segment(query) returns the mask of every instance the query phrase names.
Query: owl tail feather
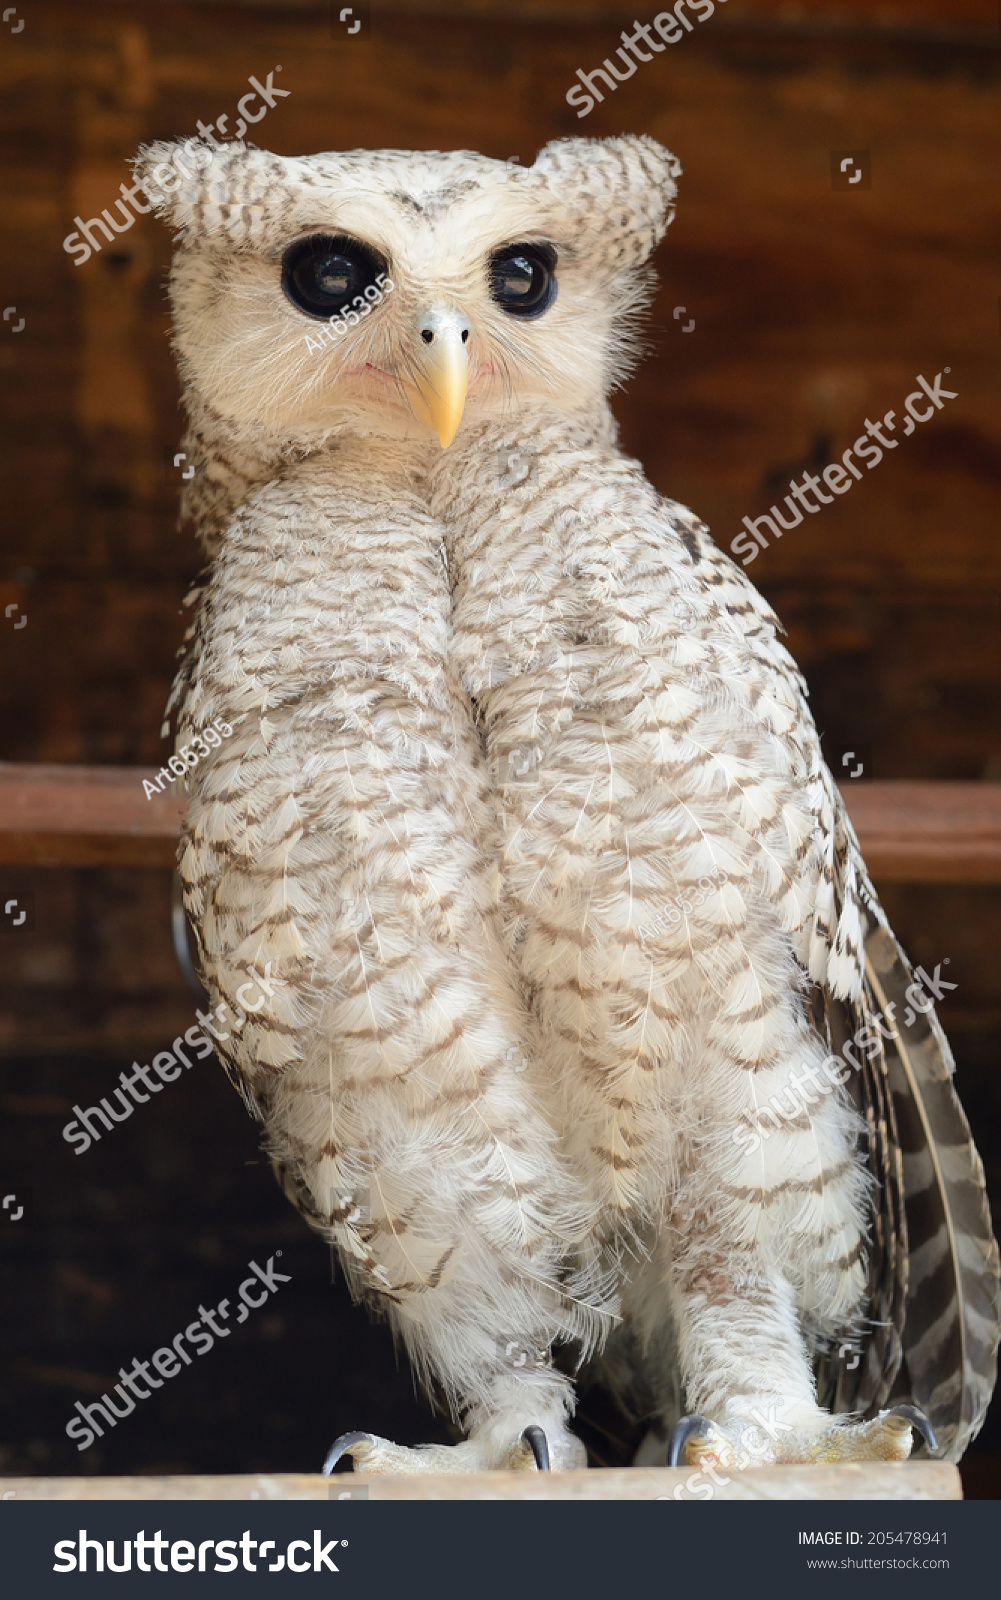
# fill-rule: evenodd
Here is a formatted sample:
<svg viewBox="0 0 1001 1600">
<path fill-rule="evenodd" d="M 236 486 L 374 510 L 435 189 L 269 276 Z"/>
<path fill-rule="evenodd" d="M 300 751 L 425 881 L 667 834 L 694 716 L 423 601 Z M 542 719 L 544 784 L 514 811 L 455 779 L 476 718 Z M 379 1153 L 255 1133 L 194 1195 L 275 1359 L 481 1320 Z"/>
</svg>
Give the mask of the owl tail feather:
<svg viewBox="0 0 1001 1600">
<path fill-rule="evenodd" d="M 870 928 L 865 940 L 866 987 L 877 1010 L 894 1021 L 893 1036 L 885 1042 L 885 1069 L 901 1149 L 909 1258 L 905 1315 L 902 1335 L 904 1366 L 896 1387 L 909 1386 L 909 1394 L 933 1422 L 943 1458 L 957 1462 L 980 1429 L 996 1381 L 999 1304 L 999 1256 L 991 1226 L 983 1168 L 952 1081 L 954 1063 L 947 1040 L 930 1004 L 924 1011 L 912 1003 L 916 992 L 923 994 L 877 903 L 870 906 Z"/>
</svg>

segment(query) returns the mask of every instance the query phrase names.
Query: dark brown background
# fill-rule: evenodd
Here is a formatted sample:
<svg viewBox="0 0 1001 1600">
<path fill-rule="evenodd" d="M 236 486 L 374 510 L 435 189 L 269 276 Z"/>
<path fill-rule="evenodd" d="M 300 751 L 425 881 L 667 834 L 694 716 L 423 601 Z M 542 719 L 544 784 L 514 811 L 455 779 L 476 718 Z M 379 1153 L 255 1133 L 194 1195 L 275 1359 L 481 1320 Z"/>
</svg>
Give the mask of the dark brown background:
<svg viewBox="0 0 1001 1600">
<path fill-rule="evenodd" d="M 552 136 L 647 131 L 679 153 L 685 170 L 677 219 L 662 250 L 650 357 L 617 404 L 626 443 L 661 489 L 698 509 L 725 546 L 801 465 L 837 457 L 863 427 L 948 363 L 957 398 L 838 501 L 760 556 L 751 573 L 783 616 L 831 747 L 865 745 L 876 777 L 1001 778 L 998 492 L 1001 479 L 999 215 L 1001 33 L 996 0 L 731 0 L 579 122 L 563 99 L 578 66 L 590 70 L 617 46 L 619 30 L 658 9 L 625 3 L 376 4 L 370 39 L 334 43 L 325 4 L 25 4 L 18 37 L 0 27 L 1 288 L 26 326 L 0 325 L 3 532 L 0 613 L 0 757 L 11 761 L 162 763 L 161 718 L 182 631 L 179 602 L 199 564 L 193 539 L 175 531 L 178 386 L 166 338 L 167 233 L 147 218 L 78 269 L 60 246 L 74 218 L 112 205 L 140 141 L 195 133 L 281 62 L 283 99 L 255 129 L 258 143 L 286 154 L 347 147 L 467 147 L 528 162 Z M 194 1019 L 170 946 L 168 874 L 157 871 L 0 869 L 3 895 L 35 892 L 36 926 L 21 936 L 0 928 L 0 1090 L 3 1192 L 34 1190 L 34 1224 L 2 1230 L 9 1352 L 0 1471 L 289 1470 L 316 1466 L 334 1432 L 363 1425 L 408 1441 L 447 1436 L 394 1362 L 387 1330 L 370 1326 L 331 1277 L 326 1253 L 276 1191 L 240 1104 L 211 1060 L 79 1159 L 59 1137 L 72 1103 L 97 1100 L 135 1056 L 146 1062 Z M 998 894 L 991 889 L 887 885 L 884 899 L 912 955 L 959 984 L 942 1008 L 959 1060 L 959 1082 L 997 1191 L 1001 1108 L 995 1065 L 1001 1031 Z M 89 1399 L 239 1282 L 247 1259 L 280 1249 L 293 1280 L 265 1310 L 81 1457 L 62 1433 L 75 1398 Z M 1001 1438 L 987 1429 L 964 1467 L 968 1492 L 998 1494 Z M 869 149 L 872 189 L 832 192 L 830 150 Z"/>
</svg>

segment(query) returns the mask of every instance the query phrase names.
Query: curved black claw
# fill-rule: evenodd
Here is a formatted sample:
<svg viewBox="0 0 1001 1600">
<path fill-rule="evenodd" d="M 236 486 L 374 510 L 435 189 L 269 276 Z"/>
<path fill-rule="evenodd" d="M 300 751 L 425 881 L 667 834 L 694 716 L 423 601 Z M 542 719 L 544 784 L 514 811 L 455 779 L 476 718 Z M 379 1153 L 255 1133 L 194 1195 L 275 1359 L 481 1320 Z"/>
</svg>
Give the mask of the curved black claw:
<svg viewBox="0 0 1001 1600">
<path fill-rule="evenodd" d="M 899 1416 L 905 1419 L 920 1433 L 929 1452 L 934 1454 L 938 1449 L 938 1442 L 933 1426 L 925 1413 L 915 1406 L 910 1404 L 899 1404 L 889 1408 L 888 1415 L 893 1416 Z"/>
<path fill-rule="evenodd" d="M 365 1432 L 356 1431 L 343 1434 L 336 1439 L 327 1455 L 322 1470 L 324 1475 L 330 1475 L 341 1458 L 360 1442 L 372 1443 L 372 1436 Z"/>
<path fill-rule="evenodd" d="M 672 1431 L 668 1454 L 668 1466 L 673 1468 L 678 1466 L 688 1440 L 693 1437 L 708 1438 L 712 1425 L 707 1419 L 698 1414 L 691 1414 L 681 1418 Z"/>
<path fill-rule="evenodd" d="M 525 1428 L 521 1437 L 531 1448 L 537 1469 L 541 1472 L 547 1472 L 551 1470 L 550 1456 L 547 1437 L 541 1426 L 533 1424 Z"/>
</svg>

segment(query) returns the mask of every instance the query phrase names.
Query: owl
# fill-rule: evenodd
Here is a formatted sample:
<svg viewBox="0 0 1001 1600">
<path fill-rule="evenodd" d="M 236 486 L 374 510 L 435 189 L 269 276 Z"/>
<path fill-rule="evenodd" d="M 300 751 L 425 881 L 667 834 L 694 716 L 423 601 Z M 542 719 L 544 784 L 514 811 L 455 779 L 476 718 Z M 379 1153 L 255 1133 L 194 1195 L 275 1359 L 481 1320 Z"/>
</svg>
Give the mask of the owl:
<svg viewBox="0 0 1001 1600">
<path fill-rule="evenodd" d="M 336 1250 L 353 1297 L 384 1313 L 428 1395 L 457 1422 L 457 1444 L 413 1446 L 353 1430 L 330 1450 L 370 1474 L 568 1469 L 587 1461 L 570 1423 L 582 1384 L 600 1381 L 645 1436 L 635 1460 L 705 1465 L 905 1459 L 918 1430 L 928 1448 L 956 1460 L 981 1424 L 997 1370 L 998 1264 L 980 1163 L 952 1083 L 953 1062 L 933 1008 L 939 976 L 916 978 L 888 928 L 773 612 L 692 512 L 660 495 L 619 447 L 609 396 L 639 359 L 638 322 L 653 293 L 649 258 L 674 214 L 678 160 L 648 136 L 551 142 L 528 168 L 466 152 L 353 151 L 290 159 L 236 144 L 156 143 L 139 152 L 136 177 L 177 238 L 169 290 L 194 475 L 183 493 L 208 558 L 172 699 L 179 747 L 219 720 L 233 732 L 193 766 L 178 868 L 211 1002 L 236 1019 L 219 1048 L 294 1206 Z M 256 1009 L 240 1006 L 252 974 L 268 976 Z"/>
</svg>

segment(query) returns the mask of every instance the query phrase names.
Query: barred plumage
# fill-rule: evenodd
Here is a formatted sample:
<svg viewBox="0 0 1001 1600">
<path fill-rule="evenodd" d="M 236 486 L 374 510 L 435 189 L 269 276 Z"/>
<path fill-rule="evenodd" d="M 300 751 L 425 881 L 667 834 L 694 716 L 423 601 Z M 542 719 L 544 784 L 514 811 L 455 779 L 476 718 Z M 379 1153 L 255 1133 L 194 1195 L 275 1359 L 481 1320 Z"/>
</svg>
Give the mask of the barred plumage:
<svg viewBox="0 0 1001 1600">
<path fill-rule="evenodd" d="M 527 169 L 467 153 L 358 152 L 286 159 L 229 145 L 162 179 L 172 146 L 144 151 L 138 173 L 180 235 L 171 288 L 195 476 L 185 495 L 210 557 L 175 691 L 180 744 L 218 716 L 235 731 L 194 773 L 180 868 L 212 999 L 238 1008 L 248 972 L 270 962 L 271 996 L 223 1046 L 228 1070 L 261 1120 L 284 1191 L 338 1252 L 353 1293 L 386 1311 L 423 1380 L 467 1427 L 463 1445 L 410 1450 L 359 1434 L 342 1443 L 370 1471 L 533 1465 L 532 1423 L 546 1430 L 555 1467 L 581 1462 L 570 1374 L 524 1354 L 570 1344 L 660 1436 L 684 1406 L 715 1424 L 710 1450 L 736 1450 L 763 1414 L 783 1420 L 745 1460 L 905 1456 L 910 1432 L 882 1409 L 905 1393 L 922 1404 L 956 1458 L 978 1427 L 992 1387 L 997 1337 L 997 1262 L 978 1159 L 951 1084 L 949 1051 L 933 1017 L 903 1031 L 892 1019 L 912 977 L 885 924 L 774 614 L 688 510 L 659 496 L 619 447 L 607 395 L 636 359 L 635 321 L 650 292 L 646 260 L 673 215 L 678 162 L 650 139 L 560 140 Z M 385 269 L 338 344 L 302 348 L 321 310 L 383 262 Z M 304 290 L 291 267 L 305 251 L 320 264 Z"/>
</svg>

